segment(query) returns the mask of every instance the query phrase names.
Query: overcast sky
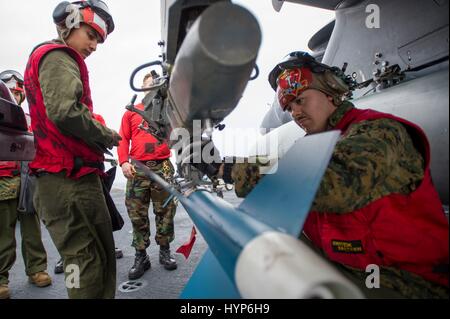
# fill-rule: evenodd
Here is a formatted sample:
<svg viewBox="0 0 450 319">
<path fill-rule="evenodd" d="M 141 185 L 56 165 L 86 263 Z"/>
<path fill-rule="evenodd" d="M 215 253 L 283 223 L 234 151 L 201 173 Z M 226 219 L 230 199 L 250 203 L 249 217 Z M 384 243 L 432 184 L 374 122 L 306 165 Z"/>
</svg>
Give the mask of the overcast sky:
<svg viewBox="0 0 450 319">
<path fill-rule="evenodd" d="M 95 113 L 103 115 L 109 127 L 118 130 L 125 106 L 129 101 L 133 94 L 128 84 L 130 74 L 134 68 L 144 63 L 158 59 L 160 49 L 157 44 L 161 39 L 160 20 L 160 0 L 106 0 L 113 16 L 116 28 L 104 44 L 98 46 L 97 51 L 86 60 L 90 73 L 90 81 Z M 314 34 L 334 18 L 334 12 L 288 3 L 286 3 L 279 14 L 272 8 L 271 0 L 237 0 L 232 1 L 249 9 L 259 21 L 263 35 L 263 41 L 257 62 L 260 68 L 261 74 L 257 80 L 250 82 L 238 106 L 224 122 L 228 129 L 237 128 L 246 129 L 258 127 L 274 98 L 274 93 L 266 80 L 269 71 L 288 53 L 295 50 L 308 50 L 307 43 Z M 30 50 L 37 44 L 56 37 L 56 31 L 52 19 L 53 8 L 61 1 L 53 0 L 28 0 L 14 1 L 0 0 L 0 38 L 1 42 L 0 59 L 0 71 L 13 68 L 23 74 Z M 142 79 L 138 77 L 136 84 Z M 27 104 L 23 107 L 27 110 Z"/>
</svg>

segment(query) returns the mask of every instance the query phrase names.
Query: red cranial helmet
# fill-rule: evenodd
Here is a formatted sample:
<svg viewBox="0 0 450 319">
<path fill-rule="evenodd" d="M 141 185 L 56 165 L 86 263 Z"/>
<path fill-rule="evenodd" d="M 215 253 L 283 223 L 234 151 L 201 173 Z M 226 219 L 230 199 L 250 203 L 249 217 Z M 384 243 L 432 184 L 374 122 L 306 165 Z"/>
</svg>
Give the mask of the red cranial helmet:
<svg viewBox="0 0 450 319">
<path fill-rule="evenodd" d="M 112 33 L 115 26 L 107 5 L 102 0 L 89 0 L 85 1 L 77 1 L 70 3 L 66 1 L 60 3 L 55 9 L 53 13 L 53 20 L 58 25 L 68 24 L 66 20 L 73 10 L 72 8 L 77 9 L 81 17 L 80 21 L 89 25 L 99 34 L 102 42 L 106 40 L 108 34 Z M 65 25 L 69 30 L 72 26 Z"/>
</svg>

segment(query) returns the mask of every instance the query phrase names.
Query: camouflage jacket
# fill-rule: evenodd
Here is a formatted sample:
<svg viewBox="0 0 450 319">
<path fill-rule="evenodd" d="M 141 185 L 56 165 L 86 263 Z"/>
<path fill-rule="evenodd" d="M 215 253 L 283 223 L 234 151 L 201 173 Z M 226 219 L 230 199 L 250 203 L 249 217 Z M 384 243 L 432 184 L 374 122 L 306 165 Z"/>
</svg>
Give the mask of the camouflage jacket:
<svg viewBox="0 0 450 319">
<path fill-rule="evenodd" d="M 9 200 L 18 198 L 20 190 L 20 183 L 21 179 L 19 175 L 14 177 L 0 177 L 0 201 L 7 200 Z"/>
<path fill-rule="evenodd" d="M 394 193 L 408 194 L 415 190 L 424 177 L 424 159 L 415 148 L 411 138 L 402 124 L 390 119 L 378 119 L 356 123 L 350 126 L 347 132 L 337 143 L 331 160 L 322 180 L 311 209 L 318 212 L 350 213 L 384 196 Z M 390 268 L 382 267 L 381 271 L 383 275 L 381 286 L 397 293 L 404 298 L 448 298 L 449 293 L 448 288 L 434 284 L 406 271 Z M 232 177 L 235 183 L 235 189 L 238 196 L 244 197 L 253 189 L 261 178 L 259 164 L 242 163 L 234 165 L 232 169 Z M 329 130 L 333 129 L 349 110 L 355 107 L 347 102 L 340 106 L 332 115 L 329 120 Z M 364 271 L 339 265 L 353 277 L 364 282 L 367 275 Z"/>
<path fill-rule="evenodd" d="M 424 175 L 424 159 L 415 148 L 411 138 L 402 124 L 394 120 L 388 119 L 379 119 L 361 122 L 351 125 L 346 134 L 337 143 L 330 163 L 325 173 L 313 203 L 312 210 L 320 212 L 348 213 L 363 207 L 376 200 L 393 193 L 409 194 L 419 185 Z M 261 178 L 257 164 L 242 163 L 233 165 L 232 176 L 235 183 L 236 194 L 240 197 L 244 197 L 252 190 Z M 329 120 L 329 130 L 333 129 L 349 110 L 355 107 L 347 101 L 339 107 L 332 115 Z"/>
</svg>

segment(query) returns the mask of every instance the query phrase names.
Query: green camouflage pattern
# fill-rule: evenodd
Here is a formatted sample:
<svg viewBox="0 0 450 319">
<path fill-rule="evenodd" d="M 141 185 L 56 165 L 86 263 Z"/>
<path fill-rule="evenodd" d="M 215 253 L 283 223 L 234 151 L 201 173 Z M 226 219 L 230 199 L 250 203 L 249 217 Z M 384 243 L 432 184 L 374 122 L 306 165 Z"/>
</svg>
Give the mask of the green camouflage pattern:
<svg viewBox="0 0 450 319">
<path fill-rule="evenodd" d="M 137 250 L 143 250 L 150 246 L 150 222 L 148 212 L 150 202 L 152 202 L 155 219 L 156 231 L 155 240 L 158 245 L 162 246 L 166 246 L 174 240 L 174 218 L 176 211 L 176 203 L 172 199 L 164 208 L 163 206 L 169 197 L 169 193 L 161 188 L 161 186 L 149 179 L 141 169 L 137 168 L 135 176 L 127 181 L 125 203 L 133 228 L 133 235 L 132 246 Z M 151 161 L 147 162 L 146 166 L 166 180 L 171 180 L 174 174 L 174 169 L 169 159 L 158 163 Z"/>
<path fill-rule="evenodd" d="M 12 177 L 0 177 L 0 201 L 6 200 L 15 199 L 19 197 L 20 187 L 20 176 L 16 176 Z"/>
<path fill-rule="evenodd" d="M 346 135 L 341 137 L 336 146 L 332 158 L 323 178 L 313 203 L 312 210 L 320 212 L 348 213 L 365 206 L 374 201 L 392 193 L 408 194 L 415 190 L 423 178 L 424 174 L 424 160 L 414 146 L 412 140 L 404 126 L 398 122 L 390 119 L 379 119 L 352 124 Z M 247 163 L 235 164 L 232 171 L 232 176 L 235 182 L 236 194 L 240 197 L 245 197 L 255 186 L 261 178 L 259 168 L 261 164 L 251 164 Z M 353 106 L 350 102 L 344 102 L 329 119 L 331 130 Z"/>
<path fill-rule="evenodd" d="M 405 127 L 399 122 L 389 119 L 379 119 L 375 120 L 365 121 L 351 125 L 347 132 L 336 145 L 332 158 L 316 195 L 312 210 L 320 212 L 347 213 L 351 212 L 392 193 L 408 194 L 415 190 L 424 177 L 424 160 L 414 146 L 413 142 Z M 353 108 L 352 104 L 346 103 L 334 113 L 330 119 L 331 128 L 342 119 L 346 112 Z"/>
<path fill-rule="evenodd" d="M 260 168 L 267 165 L 267 161 L 259 161 L 258 158 L 253 158 L 253 160 L 245 158 L 243 160 L 241 157 L 240 162 L 234 164 L 231 173 L 231 178 L 233 179 L 235 186 L 235 191 L 238 197 L 243 197 L 247 196 L 260 180 L 262 176 Z"/>
<path fill-rule="evenodd" d="M 350 213 L 392 193 L 409 194 L 417 188 L 424 176 L 424 159 L 416 149 L 411 138 L 406 129 L 401 123 L 390 119 L 376 119 L 353 124 L 337 143 L 329 165 L 325 173 L 311 208 L 311 211 L 336 213 L 341 214 Z M 386 267 L 382 272 L 381 283 L 387 289 L 398 292 L 400 296 L 408 298 L 448 298 L 448 289 L 434 284 L 406 271 Z M 233 165 L 232 176 L 236 182 L 235 186 L 236 194 L 241 197 L 246 196 L 256 185 L 262 177 L 259 170 L 260 164 L 243 163 Z M 354 107 L 351 103 L 345 101 L 333 114 L 329 120 L 329 129 L 333 129 L 346 113 Z M 352 270 L 358 272 L 366 278 L 367 274 L 358 270 Z"/>
<path fill-rule="evenodd" d="M 390 294 L 395 293 L 400 298 L 417 299 L 449 299 L 449 288 L 430 282 L 415 274 L 402 270 L 390 267 L 380 267 L 380 288 L 366 289 L 365 284 L 366 279 L 369 274 L 361 270 L 341 265 L 340 266 L 343 272 L 354 278 L 355 280 L 363 291 L 369 298 L 373 295 L 371 290 L 381 290 L 374 296 L 379 297 L 383 297 L 383 290 Z"/>
</svg>

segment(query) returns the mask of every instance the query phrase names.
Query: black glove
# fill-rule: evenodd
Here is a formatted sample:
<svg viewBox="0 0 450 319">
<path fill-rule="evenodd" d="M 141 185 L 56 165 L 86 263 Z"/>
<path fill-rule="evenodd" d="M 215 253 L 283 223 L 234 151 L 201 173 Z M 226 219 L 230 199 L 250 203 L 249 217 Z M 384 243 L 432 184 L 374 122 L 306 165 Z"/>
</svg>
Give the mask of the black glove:
<svg viewBox="0 0 450 319">
<path fill-rule="evenodd" d="M 181 151 L 180 157 L 180 161 L 181 165 L 191 165 L 210 178 L 216 177 L 222 164 L 222 160 L 219 152 L 211 140 L 203 140 L 199 141 L 196 141 L 190 144 Z"/>
<path fill-rule="evenodd" d="M 234 180 L 232 178 L 232 170 L 234 165 L 236 161 L 235 157 L 229 158 L 231 157 L 228 157 L 224 159 L 223 170 L 222 178 L 226 184 L 234 184 Z"/>
</svg>

